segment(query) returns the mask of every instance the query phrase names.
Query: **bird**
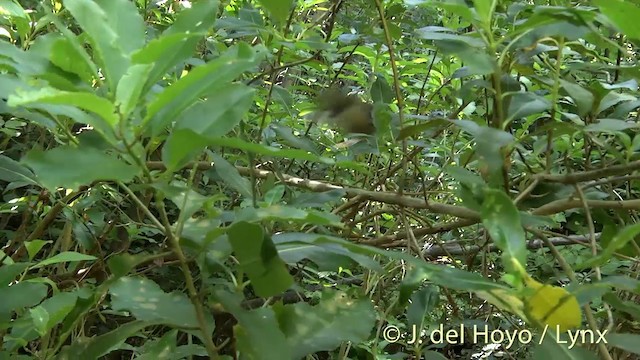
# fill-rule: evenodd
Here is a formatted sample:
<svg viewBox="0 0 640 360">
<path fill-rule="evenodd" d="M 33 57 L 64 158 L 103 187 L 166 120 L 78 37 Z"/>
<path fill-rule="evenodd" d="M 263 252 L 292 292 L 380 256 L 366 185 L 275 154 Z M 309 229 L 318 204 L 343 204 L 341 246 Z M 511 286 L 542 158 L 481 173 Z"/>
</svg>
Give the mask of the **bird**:
<svg viewBox="0 0 640 360">
<path fill-rule="evenodd" d="M 330 126 L 338 128 L 347 133 L 356 134 L 364 134 L 371 135 L 375 133 L 376 129 L 374 125 L 373 117 L 372 113 L 373 109 L 372 105 L 363 101 L 355 95 L 349 95 L 337 88 L 330 88 L 319 95 L 317 101 L 317 109 L 313 116 L 313 121 L 326 123 Z"/>
</svg>

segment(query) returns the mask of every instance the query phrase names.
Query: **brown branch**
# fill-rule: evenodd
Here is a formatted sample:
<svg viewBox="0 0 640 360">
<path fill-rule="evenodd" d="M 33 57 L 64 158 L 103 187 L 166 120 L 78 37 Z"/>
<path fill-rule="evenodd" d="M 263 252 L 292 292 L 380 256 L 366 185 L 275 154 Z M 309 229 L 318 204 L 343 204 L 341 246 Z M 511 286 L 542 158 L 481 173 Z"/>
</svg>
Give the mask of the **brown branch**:
<svg viewBox="0 0 640 360">
<path fill-rule="evenodd" d="M 572 184 L 599 179 L 604 177 L 628 174 L 640 169 L 640 160 L 628 163 L 610 166 L 594 170 L 561 175 L 562 174 L 538 174 L 533 176 L 534 179 L 538 179 L 543 181 L 567 184 Z"/>
<path fill-rule="evenodd" d="M 444 204 L 427 202 L 423 199 L 401 195 L 391 192 L 372 191 L 354 188 L 343 187 L 319 181 L 300 178 L 284 174 L 280 177 L 287 185 L 308 189 L 317 192 L 321 192 L 333 190 L 344 190 L 348 198 L 359 196 L 367 200 L 376 201 L 384 203 L 420 209 L 427 209 L 435 213 L 446 214 L 476 221 L 480 219 L 479 214 L 475 211 L 459 206 Z M 252 175 L 263 179 L 275 175 L 271 171 L 252 169 L 246 167 L 236 166 L 236 168 L 241 175 L 248 176 Z M 184 166 L 194 168 L 200 170 L 205 170 L 209 169 L 213 166 L 213 162 L 198 162 L 197 164 L 191 163 Z M 162 170 L 166 169 L 165 165 L 159 161 L 149 161 L 146 166 L 151 170 Z"/>
<path fill-rule="evenodd" d="M 483 249 L 479 245 L 464 246 L 458 243 L 445 244 L 440 245 L 436 244 L 422 251 L 424 256 L 433 258 L 435 257 L 455 255 L 468 255 L 476 253 L 476 254 L 483 250 L 487 252 L 495 252 L 499 251 L 498 247 L 494 244 L 490 244 Z M 571 235 L 567 237 L 561 237 L 549 238 L 550 242 L 555 246 L 581 245 L 588 246 L 590 242 L 590 236 L 576 235 Z M 530 250 L 535 250 L 547 247 L 546 243 L 539 239 L 536 239 L 532 241 L 528 241 L 526 247 Z M 596 233 L 596 238 L 598 241 L 601 233 Z"/>
</svg>

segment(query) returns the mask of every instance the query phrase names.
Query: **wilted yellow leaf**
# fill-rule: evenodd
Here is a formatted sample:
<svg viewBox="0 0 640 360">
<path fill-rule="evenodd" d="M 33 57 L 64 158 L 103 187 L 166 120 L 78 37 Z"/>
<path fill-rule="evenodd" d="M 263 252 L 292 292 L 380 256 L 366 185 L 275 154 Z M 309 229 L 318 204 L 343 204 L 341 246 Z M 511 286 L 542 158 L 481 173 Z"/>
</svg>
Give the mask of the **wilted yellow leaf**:
<svg viewBox="0 0 640 360">
<path fill-rule="evenodd" d="M 576 297 L 560 287 L 542 284 L 534 280 L 530 277 L 526 277 L 525 283 L 529 289 L 533 290 L 530 294 L 525 297 L 525 312 L 528 318 L 542 325 L 547 325 L 553 329 L 558 329 L 562 332 L 581 326 L 581 310 Z"/>
</svg>

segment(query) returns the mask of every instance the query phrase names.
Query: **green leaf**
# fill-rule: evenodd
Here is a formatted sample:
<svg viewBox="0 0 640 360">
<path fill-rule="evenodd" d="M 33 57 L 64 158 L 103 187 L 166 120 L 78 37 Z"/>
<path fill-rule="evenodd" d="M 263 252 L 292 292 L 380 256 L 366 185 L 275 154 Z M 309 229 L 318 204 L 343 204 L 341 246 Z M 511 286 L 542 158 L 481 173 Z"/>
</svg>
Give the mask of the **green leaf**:
<svg viewBox="0 0 640 360">
<path fill-rule="evenodd" d="M 0 292 L 2 293 L 2 301 L 0 301 L 0 324 L 6 322 L 12 311 L 36 305 L 43 299 L 46 297 L 48 288 L 45 284 L 25 281 L 18 282 L 19 283 L 0 288 Z"/>
<path fill-rule="evenodd" d="M 285 186 L 283 185 L 277 185 L 265 193 L 264 197 L 264 201 L 269 205 L 273 205 L 277 203 L 282 200 L 283 197 L 285 192 Z"/>
<path fill-rule="evenodd" d="M 631 353 L 640 354 L 640 335 L 636 334 L 624 333 L 612 333 L 606 335 L 606 339 L 608 344 L 615 347 Z"/>
<path fill-rule="evenodd" d="M 123 49 L 118 45 L 126 40 L 121 39 L 116 31 L 120 30 L 112 21 L 116 23 L 123 20 L 129 20 L 134 17 L 130 15 L 122 19 L 118 17 L 122 14 L 107 13 L 105 10 L 113 10 L 113 6 L 103 10 L 97 2 L 81 0 L 64 0 L 63 2 L 66 8 L 76 20 L 80 26 L 86 33 L 91 41 L 93 49 L 100 60 L 104 69 L 105 77 L 111 89 L 115 90 L 119 81 L 129 67 L 129 60 L 125 55 Z M 122 4 L 127 0 L 113 0 L 123 7 L 125 12 L 137 11 L 132 3 L 128 6 Z"/>
<path fill-rule="evenodd" d="M 406 311 L 407 324 L 409 328 L 416 325 L 417 331 L 422 331 L 427 315 L 434 311 L 439 301 L 439 291 L 437 287 L 429 285 L 418 290 L 411 296 L 411 300 Z"/>
<path fill-rule="evenodd" d="M 211 90 L 210 95 L 206 100 L 195 104 L 181 114 L 176 121 L 176 129 L 189 129 L 198 134 L 208 137 L 216 137 L 225 135 L 240 123 L 252 104 L 255 90 L 243 84 L 230 84 L 222 88 L 218 87 Z"/>
<path fill-rule="evenodd" d="M 312 139 L 298 135 L 294 134 L 295 129 L 289 126 L 285 126 L 281 124 L 271 123 L 269 127 L 274 130 L 277 135 L 281 138 L 282 143 L 289 145 L 289 146 L 304 150 L 310 153 L 319 155 L 318 147 L 316 143 L 314 143 Z"/>
<path fill-rule="evenodd" d="M 147 90 L 163 77 L 169 69 L 175 66 L 181 61 L 189 57 L 192 53 L 198 39 L 204 35 L 203 33 L 178 33 L 168 34 L 166 32 L 160 37 L 152 40 L 144 47 L 132 54 L 132 60 L 133 64 L 143 65 L 151 65 L 152 69 L 149 74 L 143 88 Z M 201 3 L 200 1 L 193 6 L 197 6 Z"/>
<path fill-rule="evenodd" d="M 31 150 L 21 162 L 32 168 L 40 183 L 46 188 L 52 191 L 59 187 L 76 189 L 82 185 L 87 185 L 95 181 L 101 180 L 105 181 L 109 180 L 113 181 L 118 180 L 125 182 L 131 181 L 138 172 L 137 168 L 94 148 L 76 148 L 69 146 L 61 146 L 47 151 Z"/>
<path fill-rule="evenodd" d="M 112 308 L 117 311 L 129 310 L 136 319 L 150 322 L 161 323 L 176 326 L 197 328 L 199 325 L 194 306 L 186 295 L 178 292 L 166 293 L 152 280 L 141 277 L 122 277 L 115 282 L 109 289 L 112 298 L 111 303 Z M 213 331 L 212 323 L 213 319 L 210 315 L 206 315 L 206 320 L 209 325 L 209 331 Z"/>
<path fill-rule="evenodd" d="M 38 239 L 31 241 L 25 241 L 24 243 L 28 253 L 30 261 L 31 260 L 33 260 L 37 254 L 42 248 L 45 244 L 52 243 L 52 241 L 37 240 Z"/>
<path fill-rule="evenodd" d="M 388 254 L 382 251 L 378 252 L 375 248 L 353 243 L 337 237 L 326 235 L 301 233 L 295 232 L 283 232 L 273 236 L 273 240 L 278 250 L 280 256 L 287 264 L 295 264 L 305 259 L 309 259 L 315 263 L 323 270 L 336 271 L 341 266 L 348 266 L 350 261 L 354 261 L 365 268 L 375 271 L 383 271 L 378 262 L 371 258 L 375 255 L 383 255 Z"/>
<path fill-rule="evenodd" d="M 72 344 L 64 349 L 57 358 L 63 360 L 80 359 L 98 359 L 111 352 L 124 343 L 126 339 L 135 335 L 146 327 L 157 324 L 141 321 L 132 321 L 124 324 L 120 324 L 116 329 L 101 335 L 89 338 L 84 337 L 80 338 L 76 338 Z"/>
<path fill-rule="evenodd" d="M 35 175 L 27 168 L 18 162 L 4 155 L 0 154 L 0 180 L 8 182 L 24 182 L 32 185 L 36 185 Z"/>
<path fill-rule="evenodd" d="M 448 360 L 448 359 L 438 352 L 431 350 L 426 350 L 422 353 L 423 356 L 421 357 L 425 359 L 436 360 Z"/>
<path fill-rule="evenodd" d="M 405 304 L 414 290 L 426 280 L 443 287 L 451 289 L 471 292 L 500 290 L 498 291 L 509 291 L 509 288 L 486 279 L 477 273 L 472 273 L 445 265 L 438 265 L 410 260 L 416 266 L 405 278 L 400 287 L 400 304 Z M 400 256 L 395 253 L 394 256 Z"/>
<path fill-rule="evenodd" d="M 145 24 L 143 19 L 134 3 L 128 0 L 95 0 L 106 14 L 111 28 L 116 34 L 118 39 L 118 46 L 123 50 L 124 54 L 128 55 L 142 47 L 145 42 Z"/>
<path fill-rule="evenodd" d="M 253 287 L 258 295 L 264 297 L 274 296 L 286 290 L 293 283 L 293 279 L 290 274 L 284 262 L 278 255 L 278 253 L 270 237 L 265 233 L 260 225 L 243 222 L 235 222 L 227 231 L 229 241 L 239 262 L 241 267 L 246 273 L 251 282 Z"/>
<path fill-rule="evenodd" d="M 246 198 L 250 200 L 253 196 L 252 185 L 249 180 L 241 176 L 236 168 L 219 155 L 213 153 L 214 166 L 218 175 L 223 179 L 225 183 L 233 188 Z"/>
<path fill-rule="evenodd" d="M 584 116 L 592 110 L 593 104 L 595 99 L 592 93 L 588 90 L 578 84 L 574 83 L 565 80 L 559 79 L 560 83 L 562 87 L 570 97 L 574 100 L 578 110 L 577 115 Z"/>
<path fill-rule="evenodd" d="M 527 251 L 525 234 L 521 224 L 519 211 L 510 198 L 503 192 L 499 190 L 486 188 L 482 205 L 481 217 L 484 225 L 496 246 L 502 251 L 502 259 L 504 267 L 510 272 L 517 272 L 518 266 L 513 263 L 516 262 L 522 267 L 526 266 Z"/>
<path fill-rule="evenodd" d="M 640 224 L 632 224 L 634 225 L 629 225 L 620 230 L 602 252 L 596 256 L 592 257 L 581 264 L 578 264 L 575 268 L 579 270 L 592 267 L 600 266 L 607 262 L 613 255 L 616 251 L 624 247 L 628 242 L 633 240 L 640 232 Z"/>
<path fill-rule="evenodd" d="M 273 18 L 278 22 L 284 22 L 289 15 L 294 0 L 259 0 L 263 7 L 267 9 Z"/>
<path fill-rule="evenodd" d="M 238 294 L 233 294 L 225 291 L 217 290 L 214 297 L 221 302 L 226 311 L 230 312 L 238 322 L 234 327 L 234 331 L 237 341 L 236 348 L 249 358 L 265 360 L 273 360 L 294 359 L 292 352 L 287 340 L 282 332 L 272 309 L 267 307 L 251 310 L 246 310 L 239 305 L 242 299 Z"/>
<path fill-rule="evenodd" d="M 132 54 L 132 62 L 140 64 L 153 64 L 153 69 L 150 73 L 149 78 L 144 88 L 146 92 L 171 69 L 175 67 L 192 55 L 199 41 L 213 25 L 216 20 L 219 1 L 201 0 L 191 4 L 191 8 L 185 9 L 179 12 L 173 24 L 158 38 L 151 41 L 143 48 Z"/>
<path fill-rule="evenodd" d="M 600 11 L 619 29 L 626 35 L 631 38 L 638 40 L 640 40 L 640 24 L 637 20 L 640 15 L 640 8 L 635 3 L 621 0 L 594 0 L 595 5 L 599 7 Z"/>
<path fill-rule="evenodd" d="M 614 119 L 598 119 L 596 123 L 587 125 L 584 129 L 584 131 L 591 132 L 616 132 L 639 127 L 635 122 L 628 122 L 624 120 Z"/>
<path fill-rule="evenodd" d="M 274 308 L 277 315 L 280 326 L 293 353 L 291 357 L 297 359 L 322 351 L 330 351 L 339 347 L 345 340 L 354 343 L 360 343 L 368 339 L 376 322 L 376 312 L 371 302 L 367 297 L 361 298 L 351 298 L 345 293 L 338 291 L 326 291 L 324 293 L 317 306 L 312 306 L 304 302 Z"/>
<path fill-rule="evenodd" d="M 3 264 L 0 268 L 0 288 L 8 286 L 11 282 L 15 281 L 16 277 L 27 269 L 30 265 L 30 263 L 24 263 L 20 263 L 8 264 Z M 1 256 L 5 255 L 0 255 Z"/>
<path fill-rule="evenodd" d="M 542 339 L 534 339 L 531 343 L 536 344 L 533 349 L 532 354 L 532 360 L 547 360 L 551 359 L 556 360 L 597 360 L 596 352 L 594 352 L 582 347 L 576 346 L 570 349 L 566 345 L 570 343 L 568 338 L 561 339 L 557 339 L 552 331 L 548 331 Z"/>
<path fill-rule="evenodd" d="M 372 85 L 371 90 L 371 97 L 375 103 L 379 102 L 383 103 L 388 104 L 392 103 L 394 98 L 394 94 L 389 84 L 383 76 L 377 76 L 376 79 Z"/>
<path fill-rule="evenodd" d="M 507 119 L 508 122 L 515 119 L 527 117 L 534 114 L 538 114 L 550 109 L 551 105 L 550 101 L 545 98 L 530 92 L 523 93 L 518 93 L 513 95 L 509 104 Z"/>
<path fill-rule="evenodd" d="M 52 45 L 50 52 L 50 61 L 57 66 L 66 71 L 77 75 L 86 83 L 90 84 L 97 75 L 97 70 L 94 64 L 92 63 L 85 50 L 78 45 L 77 42 L 65 37 L 58 38 Z"/>
<path fill-rule="evenodd" d="M 16 94 L 10 96 L 7 102 L 9 106 L 21 106 L 37 108 L 36 104 L 53 104 L 68 105 L 92 112 L 100 116 L 104 123 L 96 124 L 99 129 L 105 131 L 115 128 L 119 121 L 114 105 L 108 100 L 90 93 L 82 92 L 73 92 L 63 91 L 52 88 L 43 88 L 35 91 L 22 91 L 18 90 Z"/>
<path fill-rule="evenodd" d="M 137 64 L 131 66 L 119 82 L 116 90 L 115 103 L 123 119 L 126 119 L 136 106 L 141 98 L 143 89 L 150 72 L 153 66 L 149 64 Z"/>
<path fill-rule="evenodd" d="M 210 140 L 188 129 L 173 130 L 162 149 L 162 160 L 166 167 L 166 171 L 171 172 L 181 168 L 197 154 L 199 150 L 204 149 L 209 143 Z"/>
<path fill-rule="evenodd" d="M 40 334 L 44 334 L 62 322 L 65 317 L 72 311 L 75 306 L 78 296 L 78 292 L 64 292 L 56 294 L 45 300 L 39 305 L 33 309 L 31 316 L 34 320 L 34 323 L 39 322 L 36 325 Z M 38 320 L 35 319 L 34 315 L 39 316 L 46 313 L 45 317 Z"/>
<path fill-rule="evenodd" d="M 66 252 L 61 252 L 53 256 L 42 261 L 31 267 L 31 269 L 35 269 L 43 267 L 48 265 L 69 262 L 88 261 L 94 260 L 98 259 L 94 256 L 79 253 L 75 252 L 65 251 Z"/>
<path fill-rule="evenodd" d="M 257 58 L 252 48 L 245 43 L 240 43 L 228 50 L 218 58 L 195 68 L 188 74 L 167 88 L 161 93 L 149 104 L 145 122 L 149 122 L 150 128 L 153 134 L 157 134 L 179 114 L 194 103 L 214 86 L 219 88 L 230 82 L 246 71 L 255 66 Z"/>
</svg>

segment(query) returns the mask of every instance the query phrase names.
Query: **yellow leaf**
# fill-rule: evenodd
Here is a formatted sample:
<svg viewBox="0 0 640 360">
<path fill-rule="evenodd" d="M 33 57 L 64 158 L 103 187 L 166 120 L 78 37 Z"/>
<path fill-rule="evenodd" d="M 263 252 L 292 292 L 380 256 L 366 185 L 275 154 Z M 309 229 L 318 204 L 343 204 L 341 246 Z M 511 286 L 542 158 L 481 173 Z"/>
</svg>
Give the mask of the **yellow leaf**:
<svg viewBox="0 0 640 360">
<path fill-rule="evenodd" d="M 547 325 L 555 331 L 557 329 L 561 332 L 581 326 L 581 310 L 576 297 L 568 292 L 563 288 L 550 285 L 544 285 L 527 276 L 525 282 L 528 288 L 534 291 L 525 297 L 525 312 L 528 318 L 542 325 Z"/>
<path fill-rule="evenodd" d="M 477 291 L 476 294 L 479 297 L 485 300 L 491 304 L 499 308 L 510 312 L 525 319 L 525 315 L 523 313 L 524 304 L 516 295 L 509 291 L 494 289 L 495 290 L 483 291 Z"/>
</svg>

